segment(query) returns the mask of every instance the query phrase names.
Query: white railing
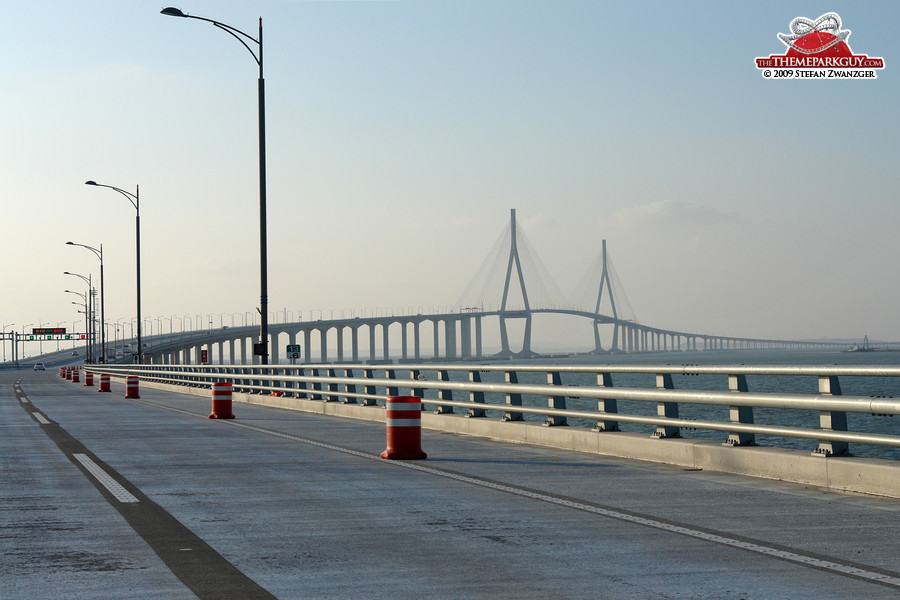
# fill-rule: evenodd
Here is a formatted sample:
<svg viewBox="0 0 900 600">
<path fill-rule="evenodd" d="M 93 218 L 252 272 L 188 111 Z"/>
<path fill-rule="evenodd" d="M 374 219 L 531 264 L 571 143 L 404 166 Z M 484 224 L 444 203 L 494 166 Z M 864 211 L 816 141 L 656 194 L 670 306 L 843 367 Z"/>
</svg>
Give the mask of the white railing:
<svg viewBox="0 0 900 600">
<path fill-rule="evenodd" d="M 868 390 L 893 390 L 900 382 L 900 368 L 799 366 L 791 367 L 703 366 L 567 366 L 543 364 L 466 365 L 408 364 L 397 365 L 323 364 L 290 366 L 190 365 L 95 365 L 94 371 L 120 376 L 137 375 L 143 380 L 178 385 L 209 387 L 213 381 L 232 381 L 236 392 L 293 396 L 319 400 L 382 406 L 387 396 L 415 395 L 438 413 L 452 413 L 455 408 L 466 409 L 466 416 L 496 418 L 512 421 L 543 417 L 545 426 L 583 426 L 599 431 L 617 431 L 622 423 L 643 426 L 655 438 L 682 437 L 685 430 L 726 434 L 722 443 L 738 447 L 757 445 L 756 436 L 819 441 L 814 453 L 822 455 L 849 455 L 849 443 L 884 448 L 890 459 L 891 448 L 900 448 L 900 433 L 888 426 L 879 426 L 876 417 L 889 417 L 900 414 L 900 400 L 880 393 L 865 395 L 842 395 L 840 377 Z M 817 384 L 815 394 L 792 391 L 749 391 L 748 378 L 764 378 L 767 388 L 780 378 L 801 379 Z M 613 379 L 626 382 L 643 377 L 645 384 L 613 387 Z M 715 389 L 718 379 L 727 380 L 727 389 Z M 682 387 L 675 389 L 674 377 L 685 377 Z M 454 393 L 467 395 L 467 401 L 455 398 Z"/>
</svg>

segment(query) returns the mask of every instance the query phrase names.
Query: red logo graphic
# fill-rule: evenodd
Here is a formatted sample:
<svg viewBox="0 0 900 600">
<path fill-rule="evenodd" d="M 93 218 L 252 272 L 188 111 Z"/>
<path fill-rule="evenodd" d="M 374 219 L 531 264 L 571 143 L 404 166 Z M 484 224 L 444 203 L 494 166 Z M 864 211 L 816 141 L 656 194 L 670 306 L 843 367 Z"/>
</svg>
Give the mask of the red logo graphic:
<svg viewBox="0 0 900 600">
<path fill-rule="evenodd" d="M 884 69 L 884 59 L 880 57 L 870 57 L 864 54 L 854 54 L 845 40 L 852 34 L 850 30 L 842 29 L 842 23 L 838 13 L 828 12 L 814 21 L 805 17 L 798 17 L 790 22 L 790 34 L 778 33 L 777 37 L 788 47 L 785 54 L 756 58 L 756 68 L 761 70 L 764 78 L 782 78 L 786 79 L 809 78 L 839 79 L 852 78 L 877 79 L 877 70 Z"/>
</svg>

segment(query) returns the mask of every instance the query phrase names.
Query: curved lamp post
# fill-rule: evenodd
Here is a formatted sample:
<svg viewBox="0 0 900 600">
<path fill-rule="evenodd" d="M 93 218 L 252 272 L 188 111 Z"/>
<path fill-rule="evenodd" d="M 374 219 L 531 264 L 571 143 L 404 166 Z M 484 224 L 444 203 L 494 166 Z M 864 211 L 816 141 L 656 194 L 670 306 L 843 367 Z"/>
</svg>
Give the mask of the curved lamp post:
<svg viewBox="0 0 900 600">
<path fill-rule="evenodd" d="M 19 368 L 19 359 L 20 355 L 25 353 L 24 347 L 25 329 L 35 324 L 31 323 L 22 326 L 22 332 L 23 346 L 21 354 L 18 351 L 18 342 L 16 345 L 16 367 Z M 22 356 L 21 358 L 27 358 Z"/>
<path fill-rule="evenodd" d="M 86 351 L 88 363 L 93 363 L 93 353 L 96 337 L 94 328 L 95 320 L 91 312 L 91 305 L 92 283 L 90 275 L 87 277 L 79 274 L 66 271 L 62 274 L 79 277 L 88 285 L 88 289 L 86 293 L 82 294 L 65 290 L 68 293 L 73 293 L 79 295 L 84 299 L 86 323 L 85 331 L 87 339 L 86 342 Z"/>
<path fill-rule="evenodd" d="M 3 362 L 6 362 L 6 354 L 5 350 L 6 346 L 5 343 L 5 339 L 6 327 L 10 327 L 15 325 L 15 323 L 9 323 L 11 324 L 6 324 L 2 326 L 2 331 L 4 335 L 3 354 Z M 12 347 L 12 342 L 14 338 L 14 331 L 12 331 L 10 337 L 10 344 Z"/>
<path fill-rule="evenodd" d="M 136 362 L 143 363 L 142 351 L 141 308 L 141 271 L 140 250 L 141 246 L 140 241 L 140 211 L 139 186 L 136 185 L 136 192 L 133 194 L 122 189 L 109 185 L 99 184 L 92 180 L 84 182 L 87 185 L 109 188 L 119 193 L 127 198 L 136 210 L 136 274 L 137 288 L 136 292 L 137 304 L 136 308 L 137 314 L 137 343 Z"/>
<path fill-rule="evenodd" d="M 233 27 L 211 19 L 185 14 L 180 8 L 168 7 L 160 11 L 163 15 L 201 20 L 210 23 L 229 34 L 240 42 L 250 53 L 259 67 L 258 88 L 259 155 L 259 191 L 260 235 L 260 305 L 259 312 L 261 317 L 260 344 L 255 344 L 254 354 L 259 355 L 262 364 L 268 364 L 268 350 L 269 340 L 268 331 L 267 260 L 266 203 L 265 119 L 265 88 L 263 72 L 263 41 L 262 18 L 259 18 L 258 39 Z M 248 40 L 257 46 L 257 52 L 248 44 Z"/>
<path fill-rule="evenodd" d="M 94 253 L 100 260 L 100 287 L 101 309 L 101 350 L 100 363 L 106 363 L 106 340 L 104 323 L 105 323 L 104 283 L 103 255 L 102 254 L 102 243 L 99 250 L 89 246 L 68 241 L 67 245 L 79 246 L 87 249 Z"/>
<path fill-rule="evenodd" d="M 83 299 L 84 313 L 87 321 L 89 318 L 88 299 L 88 295 L 73 291 L 69 290 L 64 290 L 65 293 L 71 293 L 77 295 Z M 88 342 L 86 345 L 86 359 L 88 363 L 91 363 L 92 357 L 90 344 Z M 73 301 L 72 303 L 78 307 L 79 303 Z"/>
</svg>

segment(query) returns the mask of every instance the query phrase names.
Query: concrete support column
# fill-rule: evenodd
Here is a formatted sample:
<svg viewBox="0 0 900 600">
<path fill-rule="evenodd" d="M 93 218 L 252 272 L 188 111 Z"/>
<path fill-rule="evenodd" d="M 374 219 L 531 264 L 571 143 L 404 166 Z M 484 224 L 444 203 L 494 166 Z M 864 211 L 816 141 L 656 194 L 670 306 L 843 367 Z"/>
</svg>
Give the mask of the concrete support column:
<svg viewBox="0 0 900 600">
<path fill-rule="evenodd" d="M 337 336 L 337 361 L 341 363 L 345 362 L 344 355 L 344 347 L 343 334 L 344 326 L 337 326 L 335 328 Z"/>
<path fill-rule="evenodd" d="M 418 322 L 413 323 L 414 343 L 414 359 L 417 361 L 421 360 L 420 343 L 420 331 L 421 321 L 416 321 Z"/>
<path fill-rule="evenodd" d="M 475 353 L 476 357 L 481 358 L 483 357 L 482 318 L 480 316 L 475 318 Z"/>
<path fill-rule="evenodd" d="M 271 364 L 279 364 L 280 360 L 279 345 L 279 331 L 273 331 L 275 332 L 270 331 L 269 335 L 271 340 L 270 349 L 271 354 L 269 362 Z"/>
<path fill-rule="evenodd" d="M 309 363 L 313 362 L 312 358 L 311 337 L 311 329 L 307 329 L 303 331 L 304 340 L 303 357 L 303 362 Z"/>
<path fill-rule="evenodd" d="M 321 351 L 320 356 L 320 362 L 324 363 L 328 362 L 327 354 L 328 348 L 327 329 L 321 329 L 320 327 L 319 331 L 320 341 L 320 347 Z"/>
<path fill-rule="evenodd" d="M 371 323 L 369 326 L 369 361 L 371 362 L 376 359 L 375 333 L 376 325 Z"/>
<path fill-rule="evenodd" d="M 405 321 L 400 322 L 401 332 L 401 357 L 404 361 L 408 359 L 408 351 L 407 330 L 409 323 Z"/>
<path fill-rule="evenodd" d="M 390 360 L 390 350 L 389 352 L 390 344 L 390 322 L 386 322 L 382 324 L 382 343 L 383 359 L 386 361 Z"/>
<path fill-rule="evenodd" d="M 433 323 L 434 325 L 433 334 L 433 357 L 436 358 L 440 357 L 439 351 L 439 337 L 440 321 L 434 319 Z"/>
<path fill-rule="evenodd" d="M 453 318 L 450 318 L 445 321 L 446 324 L 445 329 L 445 337 L 446 355 L 448 359 L 453 359 L 457 358 L 456 339 L 457 338 L 456 333 L 457 319 Z"/>
<path fill-rule="evenodd" d="M 460 319 L 460 354 L 463 359 L 467 359 L 471 358 L 471 349 L 472 345 L 471 334 L 471 317 L 464 317 Z"/>
<path fill-rule="evenodd" d="M 355 325 L 351 327 L 351 358 L 352 362 L 357 363 L 359 362 L 359 339 L 358 341 L 359 326 Z"/>
</svg>

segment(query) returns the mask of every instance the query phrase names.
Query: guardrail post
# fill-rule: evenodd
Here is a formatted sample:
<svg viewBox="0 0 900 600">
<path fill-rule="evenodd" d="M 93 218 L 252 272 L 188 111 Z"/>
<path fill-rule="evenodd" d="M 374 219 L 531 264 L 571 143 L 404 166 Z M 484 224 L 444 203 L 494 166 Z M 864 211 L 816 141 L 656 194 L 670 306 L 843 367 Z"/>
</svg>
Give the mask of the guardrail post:
<svg viewBox="0 0 900 600">
<path fill-rule="evenodd" d="M 753 408 L 749 406 L 729 406 L 729 420 L 734 423 L 749 424 L 754 424 L 753 412 Z M 729 432 L 728 438 L 722 444 L 726 446 L 750 446 L 755 445 L 755 437 L 753 433 L 735 432 Z M 736 393 L 748 392 L 749 390 L 745 375 L 741 374 L 735 375 L 728 375 L 729 390 Z"/>
<path fill-rule="evenodd" d="M 324 400 L 327 402 L 335 402 L 339 400 L 337 393 L 339 391 L 337 383 L 329 382 L 327 385 L 329 393 Z M 328 368 L 327 373 L 330 378 L 336 378 L 336 370 L 333 368 Z"/>
<path fill-rule="evenodd" d="M 453 395 L 452 390 L 446 389 L 440 389 L 438 395 L 439 399 L 444 400 L 453 400 Z M 439 404 L 433 414 L 451 414 L 454 412 L 452 406 L 444 406 Z M 440 381 L 450 381 L 448 370 L 439 370 L 438 372 Z"/>
<path fill-rule="evenodd" d="M 847 431 L 847 417 L 845 411 L 820 411 L 820 429 L 828 431 Z M 849 446 L 848 442 L 830 441 L 820 441 L 813 454 L 815 456 L 849 455 Z M 818 381 L 819 393 L 823 395 L 842 395 L 840 384 L 837 376 L 819 376 Z"/>
<path fill-rule="evenodd" d="M 414 369 L 410 371 L 410 379 L 414 381 L 424 381 L 425 379 L 424 375 L 418 369 Z M 412 388 L 412 395 L 420 398 L 424 398 L 424 388 Z"/>
<path fill-rule="evenodd" d="M 469 402 L 485 404 L 484 392 L 480 391 L 470 391 L 469 396 Z M 481 372 L 476 370 L 471 370 L 469 373 L 469 381 L 475 383 L 481 383 Z M 485 417 L 485 411 L 482 409 L 469 409 L 465 416 L 468 417 Z"/>
<path fill-rule="evenodd" d="M 522 397 L 520 393 L 506 393 L 506 404 L 509 406 L 522 406 Z M 523 416 L 521 412 L 517 412 L 507 411 L 502 418 L 502 421 L 519 421 L 523 420 Z M 508 384 L 518 384 L 517 372 L 513 371 L 505 371 L 505 382 Z"/>
<path fill-rule="evenodd" d="M 387 386 L 387 396 L 399 396 L 399 388 L 396 386 Z M 387 379 L 396 380 L 396 371 L 393 369 L 386 369 L 385 371 Z"/>
<path fill-rule="evenodd" d="M 671 402 L 657 402 L 657 416 L 671 418 L 679 418 L 679 413 L 678 404 Z M 659 425 L 651 436 L 659 439 L 680 437 L 680 431 L 678 427 Z M 671 374 L 656 374 L 657 389 L 663 389 L 667 390 L 674 389 L 674 386 Z"/>
<path fill-rule="evenodd" d="M 598 399 L 598 411 L 602 413 L 617 413 L 617 399 Z M 593 430 L 596 431 L 619 431 L 618 422 L 614 420 L 599 420 Z M 602 372 L 597 374 L 597 387 L 608 388 L 613 387 L 612 375 L 609 373 Z"/>
<path fill-rule="evenodd" d="M 297 390 L 295 393 L 295 397 L 300 398 L 308 398 L 307 390 L 308 390 L 307 382 L 303 381 L 299 381 L 296 386 Z M 299 367 L 296 371 L 296 375 L 299 377 L 305 377 L 305 368 Z"/>
<path fill-rule="evenodd" d="M 552 395 L 548 397 L 548 407 L 553 409 L 566 410 L 566 396 Z M 546 426 L 564 426 L 568 424 L 566 417 L 552 415 L 548 415 L 543 425 Z M 559 372 L 552 371 L 547 373 L 547 383 L 556 386 L 562 386 L 561 376 Z"/>
<path fill-rule="evenodd" d="M 310 399 L 315 400 L 322 400 L 323 397 L 320 392 L 322 391 L 322 386 L 320 382 L 312 382 L 311 385 L 313 392 L 310 397 Z M 311 373 L 314 378 L 319 376 L 319 368 L 312 368 Z"/>
<path fill-rule="evenodd" d="M 376 386 L 372 385 L 365 385 L 365 392 L 366 396 L 363 400 L 362 405 L 367 406 L 373 406 L 377 404 L 376 400 L 373 396 L 377 394 Z M 364 372 L 365 372 L 365 379 L 374 379 L 374 370 L 366 368 Z"/>
<path fill-rule="evenodd" d="M 344 397 L 343 403 L 348 404 L 357 404 L 357 398 L 348 394 L 356 394 L 356 384 L 345 384 L 345 388 L 344 390 L 348 395 Z M 345 377 L 349 378 L 353 378 L 353 369 L 345 369 L 344 372 Z"/>
</svg>

